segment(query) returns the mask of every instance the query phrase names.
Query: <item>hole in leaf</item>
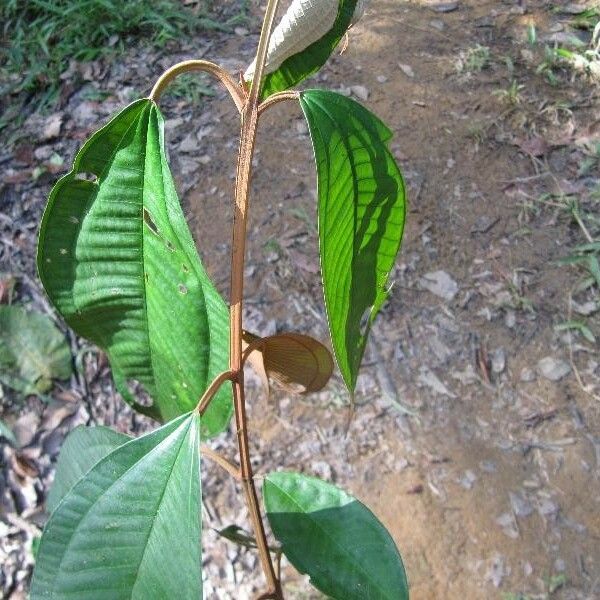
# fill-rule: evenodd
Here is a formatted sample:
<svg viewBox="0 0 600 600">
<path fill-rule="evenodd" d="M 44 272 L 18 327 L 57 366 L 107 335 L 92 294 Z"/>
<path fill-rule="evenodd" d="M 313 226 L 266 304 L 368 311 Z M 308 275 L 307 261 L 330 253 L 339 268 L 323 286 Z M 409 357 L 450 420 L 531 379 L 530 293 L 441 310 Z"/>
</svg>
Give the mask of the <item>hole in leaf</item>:
<svg viewBox="0 0 600 600">
<path fill-rule="evenodd" d="M 69 217 L 69 221 L 74 224 L 79 224 L 79 222 L 80 222 L 78 218 L 72 215 L 70 216 Z"/>
<path fill-rule="evenodd" d="M 65 248 L 61 248 L 59 251 L 60 255 L 64 255 L 63 256 L 67 254 L 67 249 Z"/>
<path fill-rule="evenodd" d="M 160 233 L 158 228 L 154 222 L 151 215 L 148 210 L 144 207 L 143 210 L 143 218 L 144 222 L 148 227 L 155 235 L 160 236 Z"/>
<path fill-rule="evenodd" d="M 146 284 L 149 282 L 149 274 L 146 272 L 144 275 L 145 280 Z"/>
<path fill-rule="evenodd" d="M 165 241 L 166 245 L 170 252 L 175 252 L 175 246 L 168 240 Z"/>
<path fill-rule="evenodd" d="M 188 293 L 188 289 L 185 285 L 180 283 L 178 286 L 178 289 L 181 294 L 186 294 Z"/>
<path fill-rule="evenodd" d="M 182 264 L 182 268 L 184 272 L 185 273 L 189 273 L 189 268 L 186 264 Z"/>
<path fill-rule="evenodd" d="M 98 177 L 94 173 L 88 172 L 79 172 L 74 175 L 74 180 L 79 181 L 86 181 L 94 184 L 98 184 Z"/>
</svg>

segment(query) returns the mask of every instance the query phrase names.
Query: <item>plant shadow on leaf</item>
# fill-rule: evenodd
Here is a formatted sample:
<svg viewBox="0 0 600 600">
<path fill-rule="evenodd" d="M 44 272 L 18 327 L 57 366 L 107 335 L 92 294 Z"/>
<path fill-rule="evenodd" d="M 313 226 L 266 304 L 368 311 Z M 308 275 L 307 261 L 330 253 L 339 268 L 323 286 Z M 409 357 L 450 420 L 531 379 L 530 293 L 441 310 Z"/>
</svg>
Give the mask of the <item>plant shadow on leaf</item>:
<svg viewBox="0 0 600 600">
<path fill-rule="evenodd" d="M 273 530 L 279 532 L 278 539 L 284 534 L 292 542 L 283 543 L 283 553 L 299 572 L 310 575 L 312 585 L 335 600 L 408 600 L 408 585 L 400 557 L 391 537 L 388 544 L 361 546 L 361 530 L 356 530 L 344 540 L 329 539 L 326 531 L 333 523 L 350 533 L 357 523 L 364 522 L 365 506 L 356 500 L 343 506 L 313 511 L 309 513 L 293 512 L 269 513 L 269 521 Z M 300 540 L 305 537 L 314 540 L 309 550 Z M 348 566 L 348 553 L 354 554 L 355 563 L 354 568 Z M 315 528 L 319 532 L 321 540 L 314 535 Z"/>
</svg>

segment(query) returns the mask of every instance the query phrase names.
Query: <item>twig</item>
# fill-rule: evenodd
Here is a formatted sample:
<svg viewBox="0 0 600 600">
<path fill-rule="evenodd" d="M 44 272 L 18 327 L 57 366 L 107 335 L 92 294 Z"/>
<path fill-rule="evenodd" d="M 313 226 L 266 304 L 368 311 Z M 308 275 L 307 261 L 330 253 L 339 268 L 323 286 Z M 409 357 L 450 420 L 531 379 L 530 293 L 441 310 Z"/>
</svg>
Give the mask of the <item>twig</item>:
<svg viewBox="0 0 600 600">
<path fill-rule="evenodd" d="M 214 63 L 203 60 L 187 60 L 177 64 L 165 71 L 157 81 L 152 90 L 148 98 L 156 103 L 168 85 L 177 77 L 182 74 L 197 71 L 201 71 L 206 72 L 216 77 L 224 86 L 230 94 L 239 112 L 241 112 L 245 103 L 245 96 L 242 88 L 236 82 L 231 75 L 219 66 Z"/>
<path fill-rule="evenodd" d="M 224 457 L 206 445 L 201 445 L 200 450 L 202 455 L 207 457 L 220 466 L 231 475 L 238 481 L 241 481 L 241 473 L 239 468 Z"/>
<path fill-rule="evenodd" d="M 213 398 L 220 387 L 226 380 L 233 380 L 234 374 L 229 370 L 219 374 L 213 381 L 204 393 L 197 405 L 196 410 L 201 417 L 204 414 Z"/>
</svg>

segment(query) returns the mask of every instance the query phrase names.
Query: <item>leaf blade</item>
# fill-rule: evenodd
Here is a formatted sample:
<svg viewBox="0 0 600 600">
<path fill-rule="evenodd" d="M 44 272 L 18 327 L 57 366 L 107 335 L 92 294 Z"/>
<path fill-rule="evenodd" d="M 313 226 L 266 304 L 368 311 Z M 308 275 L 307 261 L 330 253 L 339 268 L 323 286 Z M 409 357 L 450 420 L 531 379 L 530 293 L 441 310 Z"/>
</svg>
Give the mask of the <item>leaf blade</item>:
<svg viewBox="0 0 600 600">
<path fill-rule="evenodd" d="M 311 44 L 288 56 L 278 67 L 275 71 L 268 73 L 264 79 L 260 98 L 265 99 L 271 94 L 291 88 L 318 71 L 326 62 L 335 49 L 350 26 L 352 22 L 359 0 L 340 0 L 336 16 L 330 29 Z M 310 2 L 307 7 L 302 7 L 298 12 L 299 16 L 310 10 L 315 11 L 315 19 L 320 20 L 323 11 L 329 7 L 319 7 Z M 300 31 L 297 35 L 302 37 L 307 35 L 307 31 Z M 272 36 L 277 38 L 277 30 Z"/>
<path fill-rule="evenodd" d="M 148 98 L 129 105 L 88 140 L 77 154 L 72 170 L 54 186 L 43 216 L 38 245 L 38 272 L 49 297 L 70 326 L 80 335 L 91 340 L 107 352 L 118 389 L 127 400 L 134 403 L 126 383 L 131 380 L 140 381 L 155 403 L 149 411 L 137 405 L 138 409 L 160 420 L 169 420 L 192 409 L 214 377 L 228 367 L 228 309 L 203 269 L 181 209 L 167 161 L 164 146 L 164 122 L 157 106 Z M 203 426 L 208 434 L 218 433 L 226 427 L 232 412 L 231 393 L 224 385 L 206 413 Z"/>
<path fill-rule="evenodd" d="M 87 427 L 82 425 L 77 427 L 69 433 L 62 446 L 56 466 L 55 475 L 53 483 L 46 501 L 46 509 L 50 514 L 54 511 L 62 499 L 87 472 L 98 462 L 120 446 L 132 439 L 128 436 L 117 432 L 105 426 Z"/>
<path fill-rule="evenodd" d="M 333 371 L 333 360 L 329 351 L 325 346 L 310 336 L 291 332 L 278 334 L 262 338 L 243 330 L 242 335 L 242 346 L 245 353 L 249 347 L 251 351 L 247 359 L 265 382 L 268 389 L 268 377 L 274 380 L 285 390 L 294 393 L 307 394 L 321 390 L 327 383 Z"/>
<path fill-rule="evenodd" d="M 125 443 L 96 464 L 67 494 L 47 523 L 40 545 L 31 591 L 31 599 L 69 596 L 85 599 L 112 598 L 158 599 L 169 597 L 201 597 L 202 591 L 200 543 L 200 523 L 199 418 L 194 415 L 185 415 L 142 437 Z"/>
<path fill-rule="evenodd" d="M 391 537 L 371 511 L 351 496 L 333 485 L 299 473 L 280 472 L 268 474 L 263 489 L 266 512 L 275 536 L 282 544 L 284 554 L 299 571 L 310 575 L 312 584 L 324 593 L 335 599 L 344 600 L 408 600 L 408 587 L 401 557 Z"/>
<path fill-rule="evenodd" d="M 53 379 L 68 379 L 72 372 L 71 352 L 64 336 L 46 315 L 27 311 L 20 305 L 0 305 L 0 381 L 12 388 L 25 394 L 42 394 L 51 388 Z"/>
<path fill-rule="evenodd" d="M 387 146 L 392 133 L 380 120 L 359 104 L 338 94 L 322 90 L 309 90 L 300 94 L 300 103 L 308 124 L 317 165 L 320 256 L 325 302 L 333 349 L 347 387 L 353 392 L 371 324 L 387 296 L 387 281 L 401 243 L 405 217 L 405 189 L 401 173 Z"/>
</svg>

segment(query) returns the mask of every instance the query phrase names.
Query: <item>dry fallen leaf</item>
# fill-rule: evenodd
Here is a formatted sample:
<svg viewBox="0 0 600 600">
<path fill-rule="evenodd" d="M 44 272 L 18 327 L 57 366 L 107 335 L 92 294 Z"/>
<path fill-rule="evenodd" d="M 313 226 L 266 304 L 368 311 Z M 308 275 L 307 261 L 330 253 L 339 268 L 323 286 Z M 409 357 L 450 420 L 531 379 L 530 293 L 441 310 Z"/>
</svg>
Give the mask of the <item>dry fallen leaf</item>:
<svg viewBox="0 0 600 600">
<path fill-rule="evenodd" d="M 243 349 L 247 359 L 259 375 L 268 389 L 268 378 L 278 383 L 286 391 L 305 394 L 318 391 L 325 386 L 333 371 L 333 360 L 330 352 L 325 346 L 310 336 L 293 333 L 285 333 L 262 338 L 244 330 L 243 335 Z"/>
</svg>

